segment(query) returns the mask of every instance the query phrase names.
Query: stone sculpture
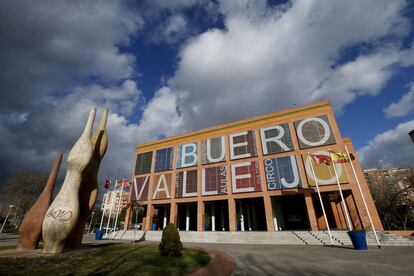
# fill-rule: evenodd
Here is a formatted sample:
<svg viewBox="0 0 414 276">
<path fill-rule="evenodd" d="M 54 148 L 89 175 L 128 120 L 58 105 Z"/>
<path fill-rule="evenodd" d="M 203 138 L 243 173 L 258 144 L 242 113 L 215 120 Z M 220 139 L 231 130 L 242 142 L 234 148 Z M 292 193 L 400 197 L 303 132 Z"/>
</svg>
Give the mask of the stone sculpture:
<svg viewBox="0 0 414 276">
<path fill-rule="evenodd" d="M 92 128 L 96 112 L 96 108 L 91 109 L 86 126 L 82 134 L 69 153 L 67 160 L 67 170 L 65 178 L 61 188 L 59 192 L 47 211 L 43 221 L 42 233 L 43 239 L 43 253 L 62 253 L 67 238 L 76 226 L 79 219 L 79 190 L 84 172 L 91 160 L 93 153 L 93 145 L 91 140 Z"/>
<path fill-rule="evenodd" d="M 58 154 L 56 158 L 47 182 L 42 192 L 36 201 L 31 208 L 26 214 L 23 220 L 19 230 L 20 238 L 19 242 L 17 246 L 17 250 L 33 250 L 37 248 L 42 236 L 42 227 L 43 219 L 51 203 L 54 185 L 58 174 L 61 163 L 62 158 L 62 154 Z"/>
<path fill-rule="evenodd" d="M 100 124 L 92 138 L 92 143 L 94 148 L 92 158 L 90 162 L 85 169 L 84 173 L 82 175 L 82 179 L 79 192 L 79 210 L 80 208 L 79 222 L 66 241 L 66 248 L 80 248 L 85 227 L 85 226 L 90 216 L 96 201 L 98 190 L 98 174 L 100 163 L 106 152 L 108 144 L 108 138 L 106 130 L 106 125 L 108 113 L 108 109 L 106 108 L 103 113 Z"/>
</svg>

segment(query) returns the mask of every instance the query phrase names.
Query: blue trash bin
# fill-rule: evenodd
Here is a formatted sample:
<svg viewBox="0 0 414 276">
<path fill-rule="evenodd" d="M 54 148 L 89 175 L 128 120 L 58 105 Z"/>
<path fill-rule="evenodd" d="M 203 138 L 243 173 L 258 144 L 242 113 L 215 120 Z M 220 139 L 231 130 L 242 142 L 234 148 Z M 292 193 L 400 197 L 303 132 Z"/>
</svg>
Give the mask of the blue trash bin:
<svg viewBox="0 0 414 276">
<path fill-rule="evenodd" d="M 103 230 L 97 229 L 95 231 L 95 240 L 102 240 L 104 232 Z"/>
<path fill-rule="evenodd" d="M 352 243 L 355 249 L 360 250 L 368 250 L 367 244 L 366 241 L 366 232 L 362 231 L 348 231 L 348 235 L 350 236 Z"/>
<path fill-rule="evenodd" d="M 153 223 L 155 224 L 152 224 L 152 231 L 156 231 L 157 229 L 157 224 Z"/>
</svg>

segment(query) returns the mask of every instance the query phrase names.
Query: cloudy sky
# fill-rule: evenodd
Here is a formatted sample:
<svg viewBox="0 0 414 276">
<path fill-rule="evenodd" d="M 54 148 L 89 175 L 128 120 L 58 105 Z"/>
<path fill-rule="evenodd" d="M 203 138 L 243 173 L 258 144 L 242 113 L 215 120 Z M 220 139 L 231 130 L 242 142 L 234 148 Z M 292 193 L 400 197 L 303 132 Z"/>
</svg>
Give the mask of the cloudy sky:
<svg viewBox="0 0 414 276">
<path fill-rule="evenodd" d="M 414 166 L 414 147 L 407 134 L 414 126 L 414 1 L 394 0 L 283 1 L 247 0 L 184 0 L 112 1 L 4 0 L 0 12 L 0 181 L 17 171 L 30 170 L 48 172 L 57 153 L 67 153 L 81 132 L 91 106 L 98 106 L 98 121 L 104 106 L 110 109 L 108 128 L 110 146 L 101 167 L 100 179 L 130 177 L 136 144 L 159 138 L 324 99 L 330 100 L 334 107 L 342 135 L 352 138 L 365 168 L 377 167 Z"/>
</svg>

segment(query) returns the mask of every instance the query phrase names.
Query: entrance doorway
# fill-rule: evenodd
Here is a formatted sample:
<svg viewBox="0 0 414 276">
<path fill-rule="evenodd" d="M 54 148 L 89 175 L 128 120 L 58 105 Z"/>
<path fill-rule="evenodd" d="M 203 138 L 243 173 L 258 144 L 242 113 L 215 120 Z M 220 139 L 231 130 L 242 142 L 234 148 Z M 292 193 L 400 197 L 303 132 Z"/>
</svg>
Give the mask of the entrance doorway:
<svg viewBox="0 0 414 276">
<path fill-rule="evenodd" d="M 196 231 L 197 229 L 197 202 L 193 202 L 195 203 L 181 203 L 177 204 L 177 229 L 183 231 Z"/>
<path fill-rule="evenodd" d="M 228 200 L 220 200 L 218 201 L 208 201 L 204 203 L 204 208 L 205 212 L 204 217 L 204 223 L 205 231 L 229 231 L 229 227 L 228 206 Z"/>
<path fill-rule="evenodd" d="M 154 205 L 154 210 L 151 228 L 151 230 L 163 230 L 170 220 L 170 204 L 165 204 L 161 205 Z"/>
<path fill-rule="evenodd" d="M 272 197 L 273 215 L 274 223 L 275 227 L 275 231 L 284 230 L 308 230 L 309 228 L 308 215 L 305 202 L 303 195 L 295 195 L 293 196 L 284 196 Z"/>
<path fill-rule="evenodd" d="M 267 229 L 265 214 L 263 198 L 249 198 L 247 199 L 237 199 L 236 202 L 237 218 L 236 216 L 237 222 L 237 231 L 266 231 Z"/>
</svg>

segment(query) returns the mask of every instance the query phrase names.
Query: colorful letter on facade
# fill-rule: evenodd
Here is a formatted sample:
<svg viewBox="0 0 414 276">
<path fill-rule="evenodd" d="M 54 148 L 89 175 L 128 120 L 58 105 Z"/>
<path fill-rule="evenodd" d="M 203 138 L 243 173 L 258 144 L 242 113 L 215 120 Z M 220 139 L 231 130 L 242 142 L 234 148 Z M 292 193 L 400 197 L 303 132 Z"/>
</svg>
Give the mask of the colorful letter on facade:
<svg viewBox="0 0 414 276">
<path fill-rule="evenodd" d="M 296 130 L 299 141 L 299 145 L 301 149 L 304 149 L 318 146 L 334 144 L 335 143 L 335 139 L 329 123 L 328 117 L 324 114 L 323 116 L 311 117 L 301 120 L 295 122 Z"/>
<path fill-rule="evenodd" d="M 173 166 L 173 147 L 168 147 L 170 148 L 161 149 L 156 151 L 155 170 L 156 172 L 168 170 L 171 170 Z"/>
<path fill-rule="evenodd" d="M 171 192 L 170 194 L 171 188 L 171 182 L 172 174 L 161 174 L 163 175 L 158 175 L 154 176 L 154 189 L 152 199 L 164 199 L 171 198 Z"/>
<path fill-rule="evenodd" d="M 202 168 L 202 195 L 220 195 L 228 193 L 228 188 L 227 171 L 225 166 L 219 166 L 215 167 Z"/>
<path fill-rule="evenodd" d="M 259 164 L 256 160 L 252 162 L 245 162 L 231 165 L 232 181 L 232 189 L 233 193 L 252 192 L 261 191 L 261 182 Z"/>
<path fill-rule="evenodd" d="M 137 157 L 135 167 L 135 175 L 139 174 L 143 174 L 150 173 L 151 171 L 152 160 L 152 156 L 153 152 L 147 152 L 145 153 L 141 153 L 137 155 Z"/>
<path fill-rule="evenodd" d="M 226 157 L 226 152 L 225 139 L 224 135 L 219 137 L 213 138 L 205 140 L 202 141 L 202 164 L 206 164 L 225 161 Z"/>
<path fill-rule="evenodd" d="M 254 131 L 246 131 L 244 132 L 232 134 L 229 136 L 230 150 L 230 154 L 231 160 L 233 160 L 252 157 L 257 156 L 257 147 L 255 138 Z"/>
<path fill-rule="evenodd" d="M 337 184 L 337 180 L 335 174 L 333 166 L 335 165 L 339 180 L 340 183 L 345 183 L 349 182 L 345 169 L 344 165 L 340 163 L 336 163 L 330 162 L 329 166 L 324 163 L 316 165 L 311 157 L 309 162 L 308 154 L 303 154 L 302 157 L 305 165 L 305 169 L 309 185 L 310 186 L 315 186 L 315 178 L 314 178 L 311 166 L 311 161 L 317 179 L 318 185 L 322 185 Z M 329 151 L 315 151 L 310 153 L 312 154 L 325 155 L 329 156 Z"/>
<path fill-rule="evenodd" d="M 261 138 L 263 154 L 265 155 L 270 154 L 274 154 L 282 152 L 290 151 L 294 150 L 294 147 L 288 123 L 281 124 L 263 128 L 260 129 Z"/>
<path fill-rule="evenodd" d="M 188 171 L 178 172 L 176 175 L 176 184 L 175 197 L 177 198 L 188 197 L 192 197 L 197 196 L 197 170 L 192 170 Z"/>
<path fill-rule="evenodd" d="M 148 191 L 150 176 L 144 176 L 146 177 L 141 177 L 135 178 L 131 189 L 131 202 L 138 201 L 144 201 L 148 200 Z"/>
<path fill-rule="evenodd" d="M 270 158 L 264 160 L 265 170 L 267 185 L 268 190 L 284 189 L 293 188 L 301 188 L 302 186 L 298 168 L 297 161 L 295 156 L 291 155 L 277 158 Z"/>
<path fill-rule="evenodd" d="M 181 144 L 178 148 L 177 155 L 177 163 L 176 168 L 181 168 L 193 166 L 197 165 L 198 161 L 198 151 L 197 142 L 192 142 L 194 143 L 190 143 L 182 145 Z"/>
</svg>

